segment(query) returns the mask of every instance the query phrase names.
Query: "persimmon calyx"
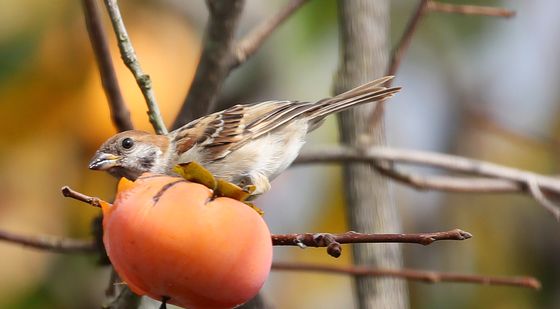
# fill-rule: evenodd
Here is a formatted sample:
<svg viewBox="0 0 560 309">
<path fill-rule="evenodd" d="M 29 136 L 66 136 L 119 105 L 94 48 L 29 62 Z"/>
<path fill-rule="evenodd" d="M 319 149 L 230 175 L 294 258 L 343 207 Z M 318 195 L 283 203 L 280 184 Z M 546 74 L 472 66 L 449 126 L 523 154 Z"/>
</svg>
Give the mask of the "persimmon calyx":
<svg viewBox="0 0 560 309">
<path fill-rule="evenodd" d="M 257 208 L 254 204 L 246 202 L 252 195 L 256 188 L 254 185 L 249 185 L 242 187 L 227 181 L 214 177 L 210 171 L 209 171 L 201 165 L 195 162 L 188 162 L 190 163 L 179 164 L 174 167 L 173 171 L 186 180 L 204 185 L 213 191 L 213 197 L 228 197 L 243 202 L 256 211 L 262 216 L 264 213 L 261 209 Z"/>
<path fill-rule="evenodd" d="M 217 186 L 217 180 L 209 171 L 199 164 L 195 162 L 185 163 L 176 165 L 173 169 L 173 171 L 186 180 L 189 181 L 201 184 L 207 187 L 212 190 L 215 190 Z"/>
</svg>

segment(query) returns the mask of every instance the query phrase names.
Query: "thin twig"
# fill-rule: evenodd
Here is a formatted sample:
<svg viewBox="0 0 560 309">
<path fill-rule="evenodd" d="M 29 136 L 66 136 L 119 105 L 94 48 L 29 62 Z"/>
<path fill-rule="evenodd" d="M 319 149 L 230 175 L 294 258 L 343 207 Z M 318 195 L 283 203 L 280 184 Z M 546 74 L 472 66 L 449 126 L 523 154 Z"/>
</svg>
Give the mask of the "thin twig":
<svg viewBox="0 0 560 309">
<path fill-rule="evenodd" d="M 203 48 L 200 60 L 193 80 L 186 98 L 173 124 L 173 129 L 179 128 L 189 121 L 205 115 L 214 110 L 217 97 L 225 79 L 230 72 L 231 52 L 233 44 L 234 36 L 245 0 L 232 0 L 228 1 L 216 0 L 206 0 L 209 13 L 209 17 L 203 40 Z"/>
<path fill-rule="evenodd" d="M 339 257 L 342 251 L 341 244 L 360 243 L 412 243 L 428 245 L 436 241 L 445 240 L 464 240 L 473 237 L 470 233 L 458 229 L 443 232 L 408 234 L 369 234 L 353 232 L 353 231 L 340 234 L 318 233 L 284 234 L 276 234 L 272 235 L 273 246 L 298 246 L 303 248 L 308 247 L 327 247 L 328 254 L 334 257 Z"/>
<path fill-rule="evenodd" d="M 345 275 L 364 276 L 389 277 L 400 278 L 408 280 L 421 281 L 429 283 L 452 282 L 470 283 L 488 285 L 500 285 L 522 287 L 534 289 L 541 289 L 541 284 L 535 277 L 504 277 L 463 274 L 407 269 L 382 269 L 360 266 L 343 266 L 323 265 L 299 263 L 291 263 L 275 262 L 271 265 L 273 270 L 284 271 L 297 271 L 316 272 Z"/>
<path fill-rule="evenodd" d="M 362 152 L 348 148 L 337 146 L 328 148 L 316 149 L 302 153 L 295 162 L 300 164 L 304 163 L 367 162 L 375 164 L 378 169 L 387 166 L 387 162 L 394 163 L 404 163 L 441 168 L 446 170 L 487 177 L 505 182 L 497 183 L 492 185 L 506 187 L 505 181 L 511 183 L 509 189 L 513 190 L 514 186 L 519 188 L 518 191 L 529 193 L 535 197 L 535 191 L 530 189 L 529 180 L 534 181 L 539 190 L 560 195 L 560 179 L 492 163 L 458 156 L 436 153 L 411 150 L 405 150 L 386 147 L 376 147 Z M 385 175 L 392 177 L 396 175 L 395 180 L 401 180 L 405 179 L 404 183 L 411 184 L 415 182 L 410 175 L 405 177 L 399 172 L 393 171 Z M 536 198 L 540 205 L 544 207 L 547 211 L 551 212 L 550 203 L 543 204 L 542 199 Z M 420 176 L 414 178 L 421 179 L 425 188 L 432 183 L 425 182 Z M 476 191 L 474 187 L 481 187 L 477 184 L 473 184 L 473 191 Z M 468 181 L 464 178 L 459 178 L 463 182 Z M 552 211 L 557 219 L 556 211 Z M 440 189 L 435 186 L 431 189 Z M 473 182 L 478 180 L 473 178 Z M 465 182 L 462 187 L 466 187 Z"/>
<path fill-rule="evenodd" d="M 302 6 L 310 0 L 292 0 L 273 16 L 263 22 L 241 40 L 238 43 L 233 52 L 234 59 L 232 60 L 231 67 L 234 68 L 245 62 L 250 57 L 261 47 L 264 42 L 282 23 L 296 12 Z"/>
<path fill-rule="evenodd" d="M 6 231 L 0 231 L 0 240 L 9 242 L 32 248 L 58 253 L 92 253 L 97 252 L 98 248 L 95 245 L 93 241 L 85 240 L 81 240 L 42 235 L 38 236 L 26 236 Z"/>
<path fill-rule="evenodd" d="M 555 204 L 546 198 L 539 187 L 538 181 L 533 176 L 527 178 L 527 182 L 530 192 L 534 199 L 538 201 L 545 210 L 549 211 L 553 215 L 557 221 L 560 221 L 560 210 L 559 206 Z"/>
<path fill-rule="evenodd" d="M 168 132 L 161 116 L 152 86 L 152 83 L 149 75 L 145 74 L 141 67 L 129 37 L 125 26 L 116 0 L 104 0 L 117 40 L 122 59 L 135 78 L 137 83 L 140 88 L 148 107 L 148 116 L 153 127 L 157 134 L 165 134 Z"/>
<path fill-rule="evenodd" d="M 381 164 L 388 162 L 401 163 L 436 167 L 452 171 L 512 181 L 523 185 L 525 190 L 527 190 L 527 177 L 534 177 L 541 189 L 554 192 L 560 194 L 560 179 L 493 163 L 464 157 L 432 152 L 384 147 L 374 147 L 362 152 L 360 151 L 340 146 L 334 146 L 332 147 L 326 147 L 305 151 L 296 159 L 295 163 L 299 164 L 349 162 L 367 162 Z"/>
<path fill-rule="evenodd" d="M 392 51 L 392 53 L 389 67 L 388 67 L 386 75 L 394 76 L 400 66 L 403 57 L 409 47 L 413 37 L 417 30 L 421 20 L 427 11 L 427 8 L 430 1 L 428 0 L 420 0 L 420 2 L 416 8 L 411 16 L 403 33 L 399 41 Z M 393 80 L 389 80 L 387 85 L 391 85 Z"/>
<path fill-rule="evenodd" d="M 67 186 L 64 186 L 61 190 L 63 196 L 75 199 L 76 200 L 83 202 L 95 207 L 101 207 L 101 203 L 99 198 L 95 197 L 88 196 L 82 193 L 76 191 Z"/>
<path fill-rule="evenodd" d="M 413 37 L 416 32 L 421 21 L 427 11 L 426 10 L 429 0 L 420 0 L 420 2 L 412 14 L 402 35 L 399 41 L 392 51 L 390 61 L 386 73 L 389 76 L 394 76 L 400 66 L 402 60 L 411 43 Z M 377 103 L 370 116 L 368 122 L 370 127 L 375 127 L 380 121 L 384 113 L 385 107 L 385 101 Z M 391 86 L 394 79 L 390 79 L 386 84 L 388 88 Z"/>
<path fill-rule="evenodd" d="M 413 37 L 416 32 L 421 21 L 427 12 L 437 12 L 454 13 L 470 15 L 478 15 L 510 18 L 515 15 L 515 11 L 499 8 L 471 5 L 459 5 L 446 3 L 442 3 L 431 0 L 420 0 L 420 2 L 411 16 L 403 33 L 399 41 L 392 52 L 390 63 L 386 75 L 395 76 L 404 56 L 409 47 Z M 376 106 L 370 117 L 370 125 L 375 125 L 379 120 L 384 110 L 385 102 L 379 102 Z M 391 86 L 394 80 L 388 81 L 387 86 Z"/>
<path fill-rule="evenodd" d="M 283 8 L 269 19 L 265 20 L 251 32 L 238 42 L 234 43 L 234 33 L 244 1 L 240 0 L 219 2 L 215 0 L 207 0 L 210 15 L 205 35 L 202 54 L 196 73 L 188 94 L 173 124 L 174 130 L 189 121 L 214 111 L 217 97 L 225 79 L 231 71 L 239 66 L 252 56 L 275 30 L 309 0 L 292 0 Z"/>
<path fill-rule="evenodd" d="M 118 81 L 114 69 L 103 25 L 101 19 L 100 12 L 95 0 L 82 0 L 86 24 L 90 40 L 100 74 L 102 85 L 109 104 L 111 118 L 118 131 L 133 130 L 133 125 L 130 117 L 130 113 L 125 103 L 120 91 Z"/>
<path fill-rule="evenodd" d="M 443 3 L 434 1 L 429 1 L 428 10 L 433 12 L 454 13 L 468 15 L 478 15 L 496 17 L 500 17 L 509 18 L 515 16 L 516 12 L 512 10 L 501 8 L 483 6 L 471 5 L 463 5 L 447 3 Z"/>
<path fill-rule="evenodd" d="M 450 192 L 473 193 L 510 193 L 523 191 L 523 185 L 513 182 L 507 180 L 481 177 L 466 177 L 439 175 L 421 175 L 399 171 L 394 168 L 381 165 L 376 165 L 376 169 L 382 174 L 395 180 L 408 185 L 418 190 L 436 190 Z"/>
</svg>

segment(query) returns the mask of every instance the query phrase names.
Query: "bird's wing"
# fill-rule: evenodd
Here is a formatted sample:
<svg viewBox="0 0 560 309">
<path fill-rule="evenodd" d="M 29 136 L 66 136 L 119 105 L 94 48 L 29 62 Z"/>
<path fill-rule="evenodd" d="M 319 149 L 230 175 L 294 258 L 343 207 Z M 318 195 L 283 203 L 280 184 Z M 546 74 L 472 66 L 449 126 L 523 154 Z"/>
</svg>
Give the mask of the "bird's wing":
<svg viewBox="0 0 560 309">
<path fill-rule="evenodd" d="M 328 115 L 358 104 L 368 103 L 385 99 L 395 94 L 401 88 L 383 88 L 383 84 L 393 77 L 384 77 L 360 86 L 331 98 L 324 99 L 314 103 L 294 101 L 269 101 L 256 104 L 242 105 L 236 105 L 220 112 L 214 113 L 196 120 L 174 131 L 178 152 L 182 153 L 196 145 L 204 147 L 207 157 L 213 160 L 219 160 L 253 140 L 289 123 L 296 118 L 303 115 L 314 122 L 319 122 Z"/>
<path fill-rule="evenodd" d="M 200 146 L 204 147 L 209 156 L 214 160 L 218 160 L 223 158 L 233 151 L 243 146 L 250 141 L 270 132 L 275 129 L 289 122 L 311 108 L 313 103 L 292 101 L 268 101 L 266 102 L 250 105 L 236 105 L 221 112 L 215 113 L 202 118 L 197 121 L 188 128 L 177 134 L 178 139 L 183 140 L 180 136 L 197 136 L 195 143 Z"/>
</svg>

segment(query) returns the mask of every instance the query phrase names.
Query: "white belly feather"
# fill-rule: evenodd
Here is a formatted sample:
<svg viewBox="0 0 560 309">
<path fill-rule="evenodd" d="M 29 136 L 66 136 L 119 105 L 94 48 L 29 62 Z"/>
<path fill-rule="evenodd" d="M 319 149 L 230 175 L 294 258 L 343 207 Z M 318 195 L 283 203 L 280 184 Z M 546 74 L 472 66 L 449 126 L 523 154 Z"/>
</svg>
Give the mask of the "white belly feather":
<svg viewBox="0 0 560 309">
<path fill-rule="evenodd" d="M 231 153 L 221 160 L 214 162 L 209 161 L 204 155 L 204 151 L 200 151 L 199 146 L 195 146 L 184 154 L 179 158 L 180 162 L 188 162 L 193 161 L 198 162 L 204 166 L 217 177 L 230 180 L 246 175 L 249 172 L 256 172 L 261 173 L 272 179 L 286 169 L 295 159 L 304 143 L 304 139 L 307 132 L 307 120 L 299 120 L 292 123 L 288 126 L 281 127 L 269 133 L 249 142 Z"/>
<path fill-rule="evenodd" d="M 205 156 L 205 152 L 200 150 L 200 146 L 196 145 L 179 158 L 179 163 L 195 161 L 201 164 L 217 177 L 235 183 L 246 177 L 250 177 L 254 181 L 258 182 L 258 178 L 264 176 L 269 180 L 273 179 L 286 169 L 294 161 L 305 142 L 308 126 L 307 120 L 301 119 L 293 122 L 287 126 L 281 127 L 269 133 L 249 142 L 231 153 L 221 160 L 215 161 L 211 161 Z M 268 190 L 268 188 L 261 188 L 258 183 L 254 183 L 257 187 L 258 194 Z M 265 185 L 268 186 L 267 180 Z"/>
</svg>

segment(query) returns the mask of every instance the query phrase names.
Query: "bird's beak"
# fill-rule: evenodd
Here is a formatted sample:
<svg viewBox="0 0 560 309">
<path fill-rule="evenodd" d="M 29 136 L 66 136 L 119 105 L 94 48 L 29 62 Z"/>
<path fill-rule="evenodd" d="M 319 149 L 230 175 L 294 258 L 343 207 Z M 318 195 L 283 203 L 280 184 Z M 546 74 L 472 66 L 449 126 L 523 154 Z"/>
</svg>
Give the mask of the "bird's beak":
<svg viewBox="0 0 560 309">
<path fill-rule="evenodd" d="M 91 160 L 89 164 L 89 169 L 96 170 L 106 170 L 117 165 L 117 163 L 120 158 L 120 156 L 115 155 L 101 152 L 97 152 L 93 158 Z"/>
</svg>

